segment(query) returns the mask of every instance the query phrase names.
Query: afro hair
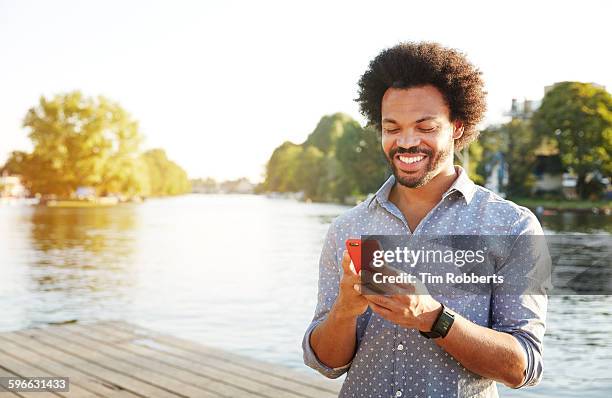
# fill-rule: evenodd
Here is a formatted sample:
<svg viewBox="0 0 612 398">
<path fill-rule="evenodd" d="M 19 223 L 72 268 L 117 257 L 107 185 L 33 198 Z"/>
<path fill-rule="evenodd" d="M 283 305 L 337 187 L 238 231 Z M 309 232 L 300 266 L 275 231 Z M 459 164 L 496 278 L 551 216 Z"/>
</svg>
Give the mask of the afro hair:
<svg viewBox="0 0 612 398">
<path fill-rule="evenodd" d="M 462 149 L 478 137 L 477 125 L 482 119 L 486 110 L 486 94 L 480 71 L 471 64 L 464 55 L 456 50 L 444 47 L 437 43 L 427 42 L 414 43 L 406 42 L 384 50 L 370 62 L 369 68 L 361 77 L 358 84 L 359 90 L 357 100 L 362 114 L 367 118 L 368 122 L 380 131 L 381 127 L 381 105 L 383 96 L 388 88 L 409 88 L 427 85 L 433 85 L 441 92 L 450 110 L 450 120 L 461 120 L 465 129 L 463 135 L 455 141 L 455 149 Z"/>
</svg>

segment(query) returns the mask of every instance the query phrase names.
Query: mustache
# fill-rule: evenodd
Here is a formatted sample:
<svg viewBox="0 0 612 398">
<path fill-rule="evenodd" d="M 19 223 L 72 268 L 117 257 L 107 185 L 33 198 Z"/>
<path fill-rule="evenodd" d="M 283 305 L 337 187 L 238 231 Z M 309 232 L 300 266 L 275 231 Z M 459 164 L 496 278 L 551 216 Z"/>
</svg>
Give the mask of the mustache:
<svg viewBox="0 0 612 398">
<path fill-rule="evenodd" d="M 397 147 L 399 148 L 392 149 L 389 153 L 389 157 L 392 158 L 397 154 L 417 154 L 422 153 L 426 155 L 430 156 L 434 153 L 431 149 L 424 147 L 412 147 L 407 149 L 405 148 Z"/>
</svg>

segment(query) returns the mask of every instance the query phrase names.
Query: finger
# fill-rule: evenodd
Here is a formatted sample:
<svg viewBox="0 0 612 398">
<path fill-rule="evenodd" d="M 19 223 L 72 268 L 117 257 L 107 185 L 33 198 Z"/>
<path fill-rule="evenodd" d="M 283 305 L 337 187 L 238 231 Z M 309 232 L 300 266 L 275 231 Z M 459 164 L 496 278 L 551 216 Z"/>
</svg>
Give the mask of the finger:
<svg viewBox="0 0 612 398">
<path fill-rule="evenodd" d="M 384 318 L 390 321 L 393 317 L 393 312 L 384 307 L 377 304 L 373 302 L 369 302 L 369 305 L 373 312 L 377 313 L 379 315 Z"/>
<path fill-rule="evenodd" d="M 393 300 L 399 303 L 404 304 L 410 304 L 412 299 L 410 295 L 402 294 L 395 294 L 391 296 L 390 296 Z"/>
<path fill-rule="evenodd" d="M 429 295 L 428 289 L 427 288 L 421 281 L 417 279 L 417 282 L 415 286 L 414 294 L 423 295 Z"/>
<path fill-rule="evenodd" d="M 346 284 L 350 285 L 357 284 L 361 284 L 361 280 L 358 275 L 352 274 L 344 274 L 341 280 L 341 284 Z"/>
<path fill-rule="evenodd" d="M 358 275 L 354 264 L 351 258 L 350 265 L 350 269 L 353 274 Z"/>
<path fill-rule="evenodd" d="M 391 296 L 400 295 L 406 295 L 411 294 L 414 292 L 414 288 L 412 285 L 408 284 L 402 284 L 398 283 L 396 284 L 389 284 L 388 289 L 386 286 L 386 293 L 390 294 Z"/>
<path fill-rule="evenodd" d="M 410 294 L 414 293 L 416 289 L 414 284 L 406 283 L 400 283 L 395 285 L 394 285 L 396 293 L 399 294 Z"/>
<path fill-rule="evenodd" d="M 382 295 L 365 295 L 364 297 L 370 302 L 382 307 L 383 307 L 391 311 L 396 310 L 399 306 L 399 304 Z"/>
<path fill-rule="evenodd" d="M 344 250 L 343 254 L 342 263 L 342 267 L 345 275 L 350 275 L 354 274 L 350 267 L 352 261 L 351 260 L 347 250 Z"/>
</svg>

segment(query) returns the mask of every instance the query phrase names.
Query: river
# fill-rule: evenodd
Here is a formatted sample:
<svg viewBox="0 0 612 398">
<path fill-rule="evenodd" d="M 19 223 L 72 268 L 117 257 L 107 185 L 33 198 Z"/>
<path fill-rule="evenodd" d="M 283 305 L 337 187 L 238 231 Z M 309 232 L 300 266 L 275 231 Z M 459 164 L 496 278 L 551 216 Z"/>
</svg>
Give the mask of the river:
<svg viewBox="0 0 612 398">
<path fill-rule="evenodd" d="M 63 209 L 26 206 L 0 206 L 0 331 L 9 331 L 61 322 L 121 319 L 163 332 L 312 373 L 302 362 L 301 339 L 314 311 L 317 281 L 317 264 L 324 236 L 331 219 L 347 210 L 346 205 L 314 204 L 250 195 L 188 195 L 182 197 L 149 200 L 142 204 L 129 204 L 106 208 Z M 545 340 L 545 377 L 539 386 L 525 390 L 499 389 L 502 396 L 607 397 L 612 386 L 610 367 L 612 360 L 612 298 L 608 296 L 552 296 L 549 303 L 548 328 Z M 542 218 L 545 231 L 567 233 L 612 233 L 612 216 L 564 213 Z"/>
</svg>

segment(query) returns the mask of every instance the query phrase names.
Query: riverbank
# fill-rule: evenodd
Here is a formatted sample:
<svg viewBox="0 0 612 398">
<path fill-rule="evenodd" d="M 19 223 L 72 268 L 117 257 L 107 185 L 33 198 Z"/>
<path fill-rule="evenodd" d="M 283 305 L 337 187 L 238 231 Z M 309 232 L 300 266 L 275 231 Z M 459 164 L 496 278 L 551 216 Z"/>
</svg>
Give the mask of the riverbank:
<svg viewBox="0 0 612 398">
<path fill-rule="evenodd" d="M 564 211 L 587 212 L 607 214 L 612 214 L 612 201 L 606 200 L 591 201 L 589 200 L 573 200 L 551 199 L 529 198 L 509 198 L 514 202 L 522 206 L 528 207 L 532 210 L 539 209 L 553 211 Z"/>
<path fill-rule="evenodd" d="M 538 210 L 543 211 L 553 211 L 558 212 L 562 211 L 585 212 L 608 215 L 612 213 L 612 201 L 608 200 L 597 200 L 599 201 L 585 200 L 555 199 L 531 198 L 507 198 L 515 203 L 529 208 L 534 211 Z M 309 199 L 305 200 L 302 192 L 289 192 L 283 193 L 273 192 L 271 193 L 265 193 L 266 197 L 274 199 L 288 199 L 311 202 Z M 371 197 L 372 194 L 368 195 L 351 196 L 346 198 L 343 202 L 317 202 L 320 203 L 330 203 L 354 206 Z"/>
</svg>

